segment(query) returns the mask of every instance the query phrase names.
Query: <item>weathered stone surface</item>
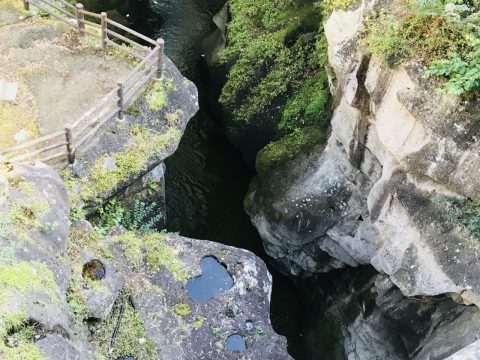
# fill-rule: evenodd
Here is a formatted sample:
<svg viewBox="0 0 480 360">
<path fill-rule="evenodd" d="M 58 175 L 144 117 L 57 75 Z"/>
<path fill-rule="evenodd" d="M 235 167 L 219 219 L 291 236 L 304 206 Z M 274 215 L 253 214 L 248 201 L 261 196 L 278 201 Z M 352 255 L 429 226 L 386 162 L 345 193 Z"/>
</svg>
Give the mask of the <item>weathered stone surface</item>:
<svg viewBox="0 0 480 360">
<path fill-rule="evenodd" d="M 402 294 L 386 276 L 380 275 L 368 266 L 357 269 L 338 270 L 326 275 L 318 275 L 310 279 L 297 281 L 302 284 L 307 316 L 305 323 L 304 338 L 305 358 L 312 359 L 320 358 L 331 359 L 354 359 L 371 360 L 378 359 L 401 360 L 437 360 L 444 359 L 477 339 L 480 334 L 480 310 L 476 307 L 457 304 L 447 297 L 443 296 L 434 298 L 429 297 L 405 298 Z"/>
<path fill-rule="evenodd" d="M 52 360 L 63 359 L 63 355 L 47 349 L 57 345 L 62 347 L 61 342 L 68 342 L 72 351 L 80 354 L 78 359 L 91 359 L 92 352 L 88 344 L 81 341 L 76 335 L 74 319 L 66 300 L 66 292 L 70 277 L 70 267 L 67 249 L 69 222 L 68 218 L 69 210 L 67 193 L 61 179 L 54 170 L 42 164 L 36 164 L 32 166 L 23 165 L 12 168 L 1 167 L 0 172 L 0 243 L 2 274 L 2 299 L 0 299 L 0 311 L 3 319 L 8 316 L 22 316 L 24 321 L 37 324 L 42 339 L 44 333 L 49 333 L 48 338 L 40 340 L 45 347 L 37 346 L 46 352 L 45 357 Z M 53 338 L 62 340 L 57 342 Z"/>
<path fill-rule="evenodd" d="M 112 244 L 117 264 L 125 278 L 126 286 L 132 289 L 132 298 L 136 309 L 139 313 L 149 336 L 155 343 L 159 357 L 163 359 L 291 359 L 286 350 L 286 339 L 274 332 L 270 324 L 269 311 L 271 291 L 271 277 L 264 263 L 250 252 L 216 243 L 185 238 L 167 233 L 166 244 L 173 247 L 184 270 L 193 276 L 201 275 L 200 262 L 203 257 L 213 256 L 224 266 L 233 278 L 234 284 L 232 288 L 222 293 L 205 303 L 199 303 L 189 298 L 184 281 L 178 279 L 163 266 L 156 272 L 145 263 L 138 268 L 132 268 L 122 249 L 118 246 L 114 236 L 109 240 Z M 239 334 L 245 338 L 247 347 L 245 352 L 240 353 L 225 350 L 225 344 L 227 337 L 233 334 Z M 186 307 L 185 313 L 180 314 L 175 311 L 175 305 Z"/>
<path fill-rule="evenodd" d="M 476 360 L 480 358 L 480 340 L 478 340 L 463 349 L 459 351 L 447 358 L 445 359 L 448 360 Z"/>
<path fill-rule="evenodd" d="M 414 63 L 407 63 L 393 70 L 378 59 L 366 57 L 358 43 L 359 31 L 366 15 L 375 6 L 396 6 L 393 2 L 379 3 L 362 2 L 358 9 L 334 12 L 325 25 L 329 49 L 329 59 L 337 80 L 337 105 L 331 121 L 332 131 L 325 148 L 320 146 L 307 157 L 299 157 L 268 177 L 254 181 L 246 200 L 246 208 L 265 242 L 265 250 L 293 274 L 309 274 L 347 265 L 372 264 L 380 273 L 388 275 L 406 296 L 447 294 L 459 302 L 480 305 L 480 243 L 467 232 L 447 221 L 445 208 L 440 205 L 444 199 L 461 202 L 465 197 L 480 201 L 479 124 L 480 103 L 476 100 L 464 101 L 457 97 L 438 92 L 434 83 L 423 78 L 424 68 Z"/>
<path fill-rule="evenodd" d="M 80 360 L 89 358 L 90 359 L 93 355 L 93 353 L 87 354 L 79 352 L 71 343 L 69 340 L 57 334 L 48 334 L 46 337 L 40 340 L 36 343 L 42 354 L 46 360 Z"/>
</svg>

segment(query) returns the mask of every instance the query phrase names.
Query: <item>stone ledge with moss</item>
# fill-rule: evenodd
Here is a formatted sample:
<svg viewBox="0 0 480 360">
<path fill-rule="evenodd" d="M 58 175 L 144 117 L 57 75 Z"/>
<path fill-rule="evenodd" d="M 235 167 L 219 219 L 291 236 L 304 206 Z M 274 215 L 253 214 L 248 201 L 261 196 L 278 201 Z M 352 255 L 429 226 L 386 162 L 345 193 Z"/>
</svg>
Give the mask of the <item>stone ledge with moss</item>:
<svg viewBox="0 0 480 360">
<path fill-rule="evenodd" d="M 195 114 L 199 108 L 197 90 L 193 83 L 184 78 L 172 62 L 165 57 L 163 74 L 162 79 L 153 81 L 136 102 L 126 109 L 123 121 L 114 119 L 97 132 L 84 149 L 78 149 L 75 163 L 72 170 L 65 171 L 66 183 L 71 195 L 72 206 L 78 208 L 85 206 L 96 207 L 142 178 L 159 165 L 176 150 L 185 129 L 189 121 Z"/>
<path fill-rule="evenodd" d="M 242 354 L 244 358 L 257 359 L 291 359 L 286 350 L 286 339 L 275 333 L 271 326 L 269 314 L 270 300 L 272 285 L 271 277 L 263 261 L 249 251 L 204 240 L 196 240 L 168 233 L 155 233 L 140 235 L 117 228 L 112 230 L 113 234 L 104 241 L 111 247 L 115 264 L 124 277 L 125 285 L 130 291 L 133 304 L 145 326 L 146 333 L 154 344 L 160 359 L 238 359 L 239 353 L 226 350 L 226 341 L 229 335 L 240 334 L 246 342 L 246 350 Z M 219 266 L 224 268 L 232 278 L 234 284 L 229 290 L 227 285 L 216 296 L 205 302 L 199 302 L 192 299 L 187 290 L 187 280 L 201 275 L 208 270 L 200 266 L 201 262 L 206 257 L 210 257 L 218 261 Z M 204 285 L 201 290 L 208 290 L 208 285 Z"/>
<path fill-rule="evenodd" d="M 42 164 L 32 166 L 2 167 L 0 176 L 0 358 L 41 360 L 80 359 L 107 359 L 112 354 L 116 357 L 131 356 L 140 359 L 178 358 L 187 360 L 196 358 L 237 359 L 239 354 L 226 349 L 227 337 L 236 334 L 242 336 L 246 345 L 245 358 L 290 359 L 286 351 L 286 339 L 274 332 L 271 326 L 269 312 L 272 281 L 265 264 L 251 252 L 216 243 L 191 239 L 168 233 L 139 233 L 116 227 L 105 237 L 100 236 L 86 220 L 78 221 L 69 229 L 69 202 L 66 190 L 59 175 L 52 169 Z M 207 300 L 194 299 L 186 282 L 201 275 L 209 276 L 202 262 L 204 258 L 214 259 L 223 273 L 223 281 L 213 285 L 214 292 Z"/>
<path fill-rule="evenodd" d="M 73 315 L 68 305 L 65 293 L 70 279 L 70 261 L 67 253 L 68 223 L 69 211 L 67 194 L 61 179 L 54 170 L 42 164 L 31 166 L 20 166 L 13 168 L 1 167 L 0 172 L 0 335 L 0 359 L 56 359 L 51 356 L 50 339 L 54 336 L 57 348 L 72 358 L 90 359 L 93 354 L 91 346 L 81 341 L 77 333 Z"/>
</svg>

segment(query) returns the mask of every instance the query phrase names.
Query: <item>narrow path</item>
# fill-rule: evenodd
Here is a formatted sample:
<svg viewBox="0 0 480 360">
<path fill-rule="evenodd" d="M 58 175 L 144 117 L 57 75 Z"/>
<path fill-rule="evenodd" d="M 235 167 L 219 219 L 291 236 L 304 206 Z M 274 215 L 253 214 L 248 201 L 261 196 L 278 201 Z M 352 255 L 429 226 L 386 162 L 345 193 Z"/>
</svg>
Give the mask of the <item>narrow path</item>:
<svg viewBox="0 0 480 360">
<path fill-rule="evenodd" d="M 0 6 L 0 57 L 0 79 L 19 83 L 19 89 L 16 102 L 0 101 L 0 147 L 4 148 L 25 140 L 60 129 L 66 124 L 72 122 L 90 108 L 116 85 L 117 80 L 130 71 L 132 65 L 114 49 L 106 53 L 101 50 L 97 40 L 90 38 L 80 40 L 75 30 L 60 22 L 38 16 L 25 18 L 26 13 L 16 6 L 17 1 L 21 4 L 20 0 L 8 0 L 4 2 Z"/>
</svg>

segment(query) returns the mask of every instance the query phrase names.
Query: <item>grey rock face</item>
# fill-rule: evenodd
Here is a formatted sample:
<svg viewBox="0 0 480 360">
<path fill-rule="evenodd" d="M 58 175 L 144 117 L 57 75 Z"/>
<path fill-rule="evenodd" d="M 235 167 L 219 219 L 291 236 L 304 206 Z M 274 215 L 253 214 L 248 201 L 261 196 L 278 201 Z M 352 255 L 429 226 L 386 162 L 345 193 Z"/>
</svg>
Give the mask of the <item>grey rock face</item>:
<svg viewBox="0 0 480 360">
<path fill-rule="evenodd" d="M 333 12 L 325 27 L 329 48 L 329 62 L 336 74 L 337 105 L 331 121 L 332 131 L 325 147 L 320 146 L 308 156 L 300 157 L 263 179 L 257 179 L 252 185 L 246 200 L 246 208 L 265 243 L 265 250 L 293 274 L 310 274 L 344 266 L 372 265 L 380 272 L 387 275 L 405 296 L 447 294 L 459 302 L 480 305 L 480 279 L 479 242 L 465 231 L 447 221 L 445 208 L 440 205 L 444 199 L 459 201 L 467 196 L 478 201 L 478 152 L 479 142 L 476 135 L 480 129 L 477 117 L 480 110 L 480 102 L 464 102 L 455 97 L 437 92 L 434 84 L 423 79 L 423 67 L 410 62 L 396 69 L 390 69 L 378 59 L 364 56 L 358 44 L 358 32 L 365 17 L 375 2 L 364 2 L 356 10 Z"/>
<path fill-rule="evenodd" d="M 124 258 L 124 252 L 116 243 L 115 237 L 110 238 L 118 265 L 125 278 L 126 286 L 131 288 L 133 302 L 145 326 L 148 336 L 155 343 L 159 357 L 163 359 L 291 359 L 286 350 L 286 339 L 275 333 L 270 325 L 269 310 L 272 283 L 270 275 L 264 263 L 250 252 L 216 243 L 185 238 L 168 233 L 164 243 L 174 248 L 183 270 L 193 276 L 201 275 L 200 262 L 204 257 L 213 256 L 227 269 L 234 281 L 233 287 L 220 293 L 205 303 L 196 302 L 189 297 L 184 280 L 178 280 L 174 274 L 162 266 L 156 271 L 145 263 L 135 268 L 128 266 L 128 258 Z M 227 337 L 234 334 L 242 335 L 246 343 L 246 350 L 242 352 L 230 351 L 226 350 Z"/>
<path fill-rule="evenodd" d="M 67 303 L 65 294 L 70 278 L 70 266 L 67 252 L 69 207 L 67 193 L 61 179 L 54 170 L 42 164 L 31 166 L 18 166 L 11 169 L 2 167 L 0 171 L 0 226 L 1 276 L 6 282 L 2 284 L 2 297 L 0 301 L 0 311 L 3 319 L 9 316 L 22 316 L 25 322 L 36 324 L 41 336 L 38 347 L 47 359 L 60 359 L 59 354 L 52 349 L 52 341 L 60 346 L 60 342 L 67 344 L 71 351 L 78 354 L 78 359 L 90 359 L 92 355 L 91 347 L 79 339 L 76 334 L 73 316 Z"/>
<path fill-rule="evenodd" d="M 377 274 L 372 268 L 365 268 L 335 271 L 331 274 L 317 276 L 311 279 L 302 280 L 304 291 L 303 295 L 308 316 L 304 333 L 304 346 L 307 350 L 306 358 L 344 359 L 435 360 L 444 359 L 477 339 L 479 335 L 480 311 L 477 307 L 457 304 L 446 296 L 405 298 L 396 286 L 385 276 Z"/>
</svg>

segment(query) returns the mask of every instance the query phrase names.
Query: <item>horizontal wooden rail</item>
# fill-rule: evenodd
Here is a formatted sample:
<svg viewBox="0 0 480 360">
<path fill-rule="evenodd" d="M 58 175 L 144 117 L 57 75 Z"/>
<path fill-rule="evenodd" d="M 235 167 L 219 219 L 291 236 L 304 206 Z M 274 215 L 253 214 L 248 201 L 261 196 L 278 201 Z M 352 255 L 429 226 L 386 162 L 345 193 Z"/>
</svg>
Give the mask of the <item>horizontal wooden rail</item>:
<svg viewBox="0 0 480 360">
<path fill-rule="evenodd" d="M 150 50 L 150 48 L 144 46 L 128 38 L 109 29 L 105 29 L 106 33 L 115 37 L 121 40 L 130 44 L 130 45 L 138 47 L 139 49 L 143 51 Z"/>
<path fill-rule="evenodd" d="M 114 26 L 119 28 L 143 40 L 155 46 L 158 44 L 153 40 L 121 24 L 110 19 L 107 19 L 107 23 Z"/>
<path fill-rule="evenodd" d="M 19 162 L 36 159 L 47 162 L 64 157 L 73 164 L 76 150 L 92 139 L 101 127 L 117 115 L 120 121 L 123 117 L 124 110 L 134 101 L 136 96 L 144 89 L 146 85 L 155 75 L 160 78 L 163 65 L 163 50 L 164 42 L 160 39 L 155 41 L 119 23 L 108 18 L 106 13 L 98 14 L 84 10 L 82 4 L 73 5 L 64 0 L 23 0 L 25 9 L 29 10 L 30 4 L 71 26 L 78 29 L 80 37 L 89 34 L 100 38 L 103 50 L 110 45 L 141 59 L 137 65 L 124 77 L 119 81 L 117 86 L 104 96 L 92 107 L 70 125 L 66 124 L 65 128 L 20 144 L 15 145 L 0 151 L 0 155 L 10 162 Z M 135 41 L 133 36 L 155 47 L 153 49 Z M 130 49 L 113 41 L 115 39 L 133 46 Z M 109 24 L 113 28 L 117 28 L 125 32 L 127 36 L 108 28 Z M 97 34 L 84 26 L 87 25 L 100 30 Z M 85 16 L 100 19 L 100 23 L 86 19 Z M 52 152 L 59 148 L 65 148 L 60 151 Z"/>
<path fill-rule="evenodd" d="M 130 103 L 133 98 L 140 92 L 149 80 L 155 75 L 157 70 L 155 69 L 154 69 L 144 78 L 146 79 L 142 80 L 139 84 L 134 90 L 131 95 L 127 96 L 125 100 L 126 103 Z"/>
<path fill-rule="evenodd" d="M 124 90 L 127 94 L 130 90 L 132 88 L 150 71 L 152 70 L 153 63 L 148 63 L 141 72 L 139 72 L 126 83 L 124 83 Z"/>
<path fill-rule="evenodd" d="M 75 10 L 75 6 L 72 4 L 64 0 L 58 0 L 58 1 L 66 6 L 71 8 Z"/>
<path fill-rule="evenodd" d="M 39 161 L 46 163 L 59 157 L 63 156 L 67 156 L 69 154 L 65 151 L 62 151 L 54 154 L 40 159 Z"/>
<path fill-rule="evenodd" d="M 50 145 L 48 145 L 34 151 L 29 152 L 25 154 L 19 155 L 9 160 L 13 162 L 18 162 L 32 157 L 36 155 L 64 146 L 68 143 L 64 141 L 65 142 L 61 142 Z"/>
<path fill-rule="evenodd" d="M 80 140 L 79 140 L 75 146 L 74 151 L 75 151 L 85 143 L 93 137 L 100 127 L 104 125 L 104 124 L 118 113 L 120 109 L 119 108 L 115 108 L 112 112 L 105 116 L 103 120 L 101 121 L 93 128 Z"/>
<path fill-rule="evenodd" d="M 143 58 L 141 62 L 135 66 L 135 68 L 130 71 L 127 75 L 123 77 L 122 81 L 125 83 L 129 81 L 129 79 L 135 75 L 153 56 L 157 54 L 159 49 L 157 47 L 151 51 Z"/>
<path fill-rule="evenodd" d="M 39 6 L 39 2 L 43 2 L 43 3 L 48 5 L 47 3 L 42 0 L 29 0 L 29 3 L 31 3 L 41 10 L 45 12 L 72 27 L 78 27 L 75 25 L 67 19 L 57 14 L 56 14 L 52 11 L 40 5 Z"/>
<path fill-rule="evenodd" d="M 117 88 L 114 88 L 94 105 L 94 106 L 85 113 L 78 119 L 72 124 L 72 128 L 76 127 L 87 118 L 90 117 L 104 105 L 108 100 L 111 97 L 117 92 Z"/>
<path fill-rule="evenodd" d="M 82 24 L 83 23 L 96 28 L 101 29 L 101 25 L 97 23 L 87 20 L 83 19 L 85 20 L 82 20 Z"/>
<path fill-rule="evenodd" d="M 54 138 L 65 134 L 64 130 L 54 132 L 38 138 L 36 138 L 30 141 L 16 145 L 0 151 L 0 154 L 3 155 L 9 153 L 15 152 L 23 149 L 29 147 L 36 145 L 42 142 L 46 142 Z"/>
<path fill-rule="evenodd" d="M 56 5 L 56 4 L 51 2 L 48 0 L 38 0 L 36 1 L 41 1 L 46 4 L 55 9 L 61 12 L 71 18 L 74 18 L 75 16 L 74 14 L 66 10 L 60 6 Z"/>
<path fill-rule="evenodd" d="M 85 15 L 93 17 L 100 19 L 101 19 L 101 15 L 96 13 L 90 12 L 83 9 L 79 10 L 79 12 L 84 14 Z"/>
<path fill-rule="evenodd" d="M 126 47 L 116 43 L 113 41 L 109 39 L 107 39 L 106 42 L 107 44 L 112 46 L 116 48 L 126 52 L 132 56 L 141 59 L 144 57 L 142 55 L 134 51 L 129 49 Z"/>
</svg>

